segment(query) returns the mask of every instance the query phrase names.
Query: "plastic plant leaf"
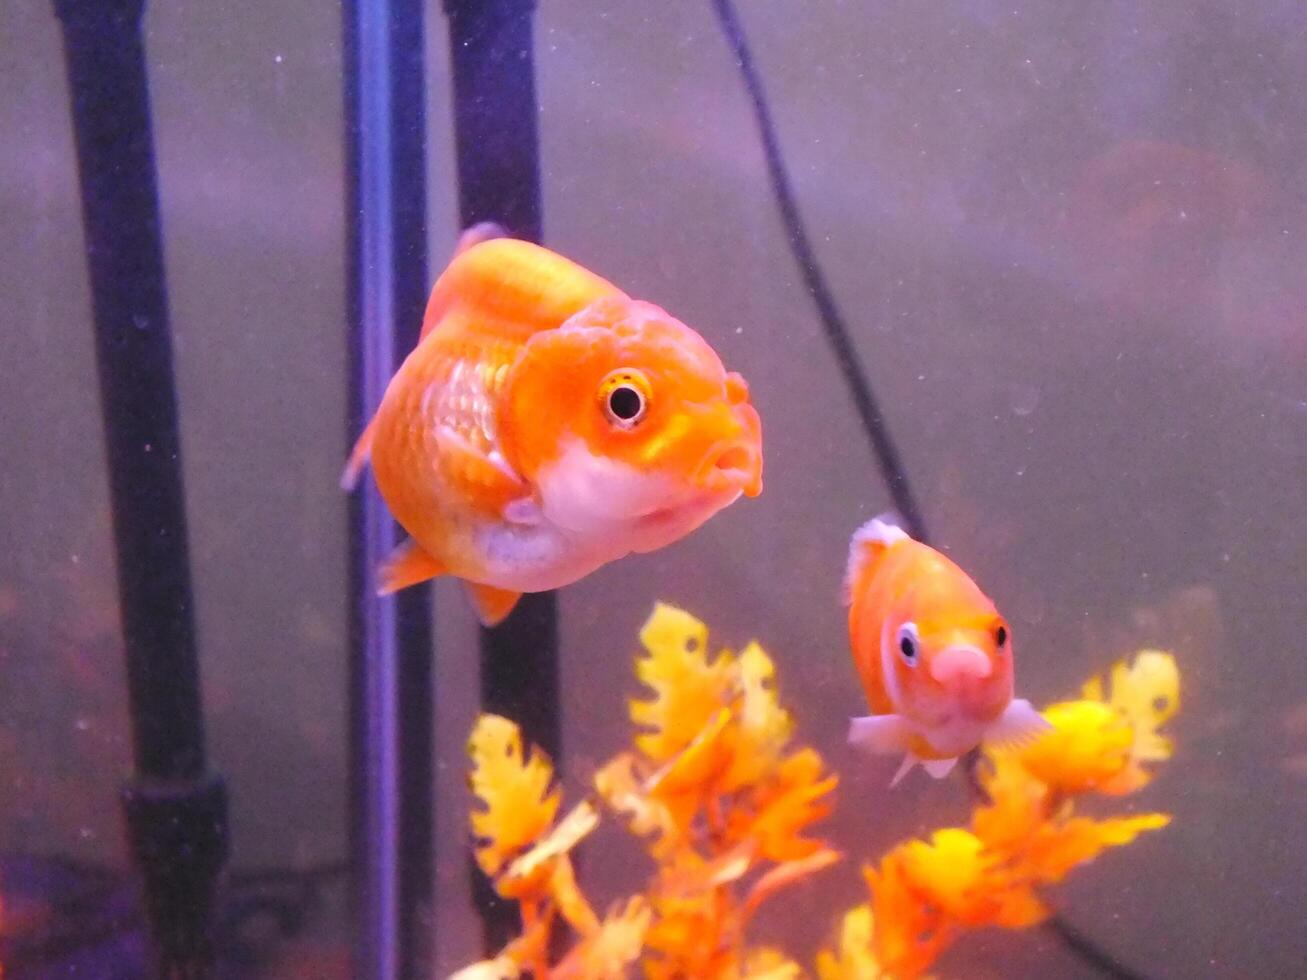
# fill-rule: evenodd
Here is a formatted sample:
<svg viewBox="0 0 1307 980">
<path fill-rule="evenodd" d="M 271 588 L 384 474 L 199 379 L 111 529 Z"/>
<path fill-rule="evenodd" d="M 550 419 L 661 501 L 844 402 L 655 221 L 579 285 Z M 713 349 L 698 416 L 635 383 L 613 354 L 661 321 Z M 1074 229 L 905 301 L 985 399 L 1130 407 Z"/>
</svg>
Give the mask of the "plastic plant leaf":
<svg viewBox="0 0 1307 980">
<path fill-rule="evenodd" d="M 960 928 L 920 894 L 913 885 L 897 852 L 893 851 L 882 859 L 878 868 L 864 868 L 864 874 L 872 893 L 872 911 L 875 924 L 872 947 L 874 957 L 884 970 L 899 980 L 912 980 L 920 975 L 960 933 Z"/>
<path fill-rule="evenodd" d="M 649 730 L 635 738 L 637 749 L 656 762 L 666 761 L 678 753 L 696 737 L 714 713 L 730 699 L 733 665 L 730 657 L 723 655 L 710 662 L 707 653 L 707 630 L 703 623 L 684 611 L 660 602 L 641 631 L 640 638 L 647 654 L 636 660 L 636 672 L 639 679 L 654 691 L 652 699 L 630 702 L 630 717 L 635 724 Z"/>
<path fill-rule="evenodd" d="M 540 875 L 547 872 L 552 861 L 568 853 L 599 824 L 599 816 L 594 804 L 588 801 L 584 801 L 575 807 L 542 839 L 527 851 L 512 861 L 496 883 L 497 888 L 504 896 L 517 895 L 532 890 L 531 884 Z"/>
<path fill-rule="evenodd" d="M 718 887 L 731 884 L 741 879 L 751 870 L 755 859 L 754 848 L 751 841 L 746 841 L 705 864 L 702 878 L 709 886 Z"/>
<path fill-rule="evenodd" d="M 991 769 L 982 779 L 982 783 L 991 800 L 990 804 L 976 808 L 973 814 L 971 830 L 995 853 L 1006 854 L 1019 850 L 1037 833 L 1047 819 L 1050 794 L 1048 786 L 1025 767 L 1019 757 L 1009 751 L 989 754 Z"/>
<path fill-rule="evenodd" d="M 733 917 L 721 890 L 710 889 L 699 893 L 688 895 L 657 895 L 653 900 L 655 917 L 645 937 L 645 945 L 653 955 L 643 961 L 647 980 L 682 980 L 689 977 L 704 978 L 727 977 L 736 963 L 733 951 L 719 940 Z"/>
<path fill-rule="evenodd" d="M 873 931 L 873 918 L 870 904 L 863 904 L 854 907 L 846 912 L 841 920 L 835 949 L 819 951 L 815 963 L 818 980 L 878 980 L 884 975 L 872 951 Z"/>
<path fill-rule="evenodd" d="M 550 877 L 549 890 L 562 917 L 579 933 L 583 935 L 591 933 L 599 928 L 599 922 L 590 904 L 581 891 L 570 858 L 564 857 L 555 863 Z"/>
<path fill-rule="evenodd" d="M 1127 720 L 1109 706 L 1093 699 L 1056 703 L 1041 713 L 1053 728 L 1033 743 L 1015 752 L 1022 765 L 1037 778 L 1059 792 L 1073 794 L 1102 789 L 1118 780 L 1129 765 L 1134 735 Z"/>
<path fill-rule="evenodd" d="M 449 976 L 448 980 L 517 980 L 521 975 L 521 969 L 512 959 L 506 956 L 501 956 L 491 960 L 487 960 L 474 963 L 457 971 Z"/>
<path fill-rule="evenodd" d="M 651 798 L 643 780 L 637 772 L 637 759 L 632 753 L 625 752 L 616 756 L 597 771 L 594 777 L 595 792 L 609 808 L 626 818 L 629 829 L 638 836 L 667 835 L 674 829 L 671 815 L 663 804 Z"/>
<path fill-rule="evenodd" d="M 1155 650 L 1143 650 L 1128 664 L 1123 660 L 1113 665 L 1110 672 L 1111 695 L 1107 702 L 1128 720 L 1134 731 L 1133 758 L 1139 762 L 1163 761 L 1171 757 L 1173 749 L 1171 740 L 1159 734 L 1158 729 L 1178 712 L 1180 704 L 1179 672 L 1174 658 L 1171 654 Z"/>
<path fill-rule="evenodd" d="M 680 836 L 688 833 L 695 813 L 704 807 L 714 792 L 719 778 L 729 764 L 731 756 L 729 727 L 732 721 L 731 709 L 721 708 L 712 714 L 704 726 L 685 747 L 648 780 L 649 795 L 665 807 L 673 827 Z"/>
<path fill-rule="evenodd" d="M 737 660 L 739 695 L 735 705 L 738 722 L 730 767 L 724 778 L 722 791 L 730 792 L 757 782 L 776 765 L 790 739 L 793 729 L 792 717 L 780 704 L 775 681 L 775 665 L 761 646 L 753 641 L 740 653 Z"/>
<path fill-rule="evenodd" d="M 732 822 L 731 837 L 737 840 L 751 837 L 756 841 L 760 855 L 774 861 L 783 862 L 807 857 L 822 847 L 820 842 L 802 836 L 806 828 L 829 814 L 831 806 L 824 798 L 835 789 L 839 777 L 832 775 L 823 778 L 823 761 L 816 751 L 805 748 L 791 755 L 781 763 L 772 780 L 755 792 L 754 811 L 737 815 Z"/>
<path fill-rule="evenodd" d="M 597 922 L 550 974 L 550 980 L 609 980 L 626 976 L 629 968 L 640 956 L 652 917 L 652 911 L 643 896 L 633 896 L 625 904 L 614 908 L 601 923 Z"/>
<path fill-rule="evenodd" d="M 799 965 L 776 948 L 763 947 L 748 951 L 740 980 L 800 980 L 803 976 L 803 972 Z"/>
<path fill-rule="evenodd" d="M 558 791 L 550 791 L 554 771 L 547 757 L 536 750 L 525 756 L 518 726 L 507 719 L 494 715 L 483 715 L 478 718 L 468 743 L 472 764 L 470 782 L 472 791 L 485 808 L 471 813 L 470 821 L 473 833 L 477 839 L 476 854 L 478 862 L 487 875 L 496 876 L 508 861 L 539 838 L 553 822 L 560 803 Z"/>
<path fill-rule="evenodd" d="M 547 921 L 541 919 L 524 931 L 522 935 L 511 941 L 497 957 L 477 962 L 450 975 L 449 980 L 517 980 L 522 976 L 528 963 L 537 960 L 548 939 Z"/>
<path fill-rule="evenodd" d="M 721 708 L 713 712 L 689 742 L 649 779 L 648 786 L 649 793 L 661 799 L 691 792 L 708 790 L 723 770 L 729 759 L 729 747 L 725 744 L 728 727 L 733 720 L 730 708 Z"/>
<path fill-rule="evenodd" d="M 995 865 L 993 857 L 985 851 L 982 841 L 968 831 L 957 828 L 946 828 L 934 832 L 929 842 L 914 840 L 900 846 L 898 853 L 905 875 L 913 884 L 914 889 L 949 916 L 964 922 L 984 920 L 980 909 L 987 905 L 984 888 Z"/>
<path fill-rule="evenodd" d="M 1170 816 L 1162 813 L 1140 815 L 1099 820 L 1086 817 L 1076 817 L 1046 828 L 1032 841 L 1026 858 L 1031 873 L 1043 882 L 1054 883 L 1062 880 L 1070 870 L 1097 857 L 1108 848 L 1124 846 L 1134 841 L 1139 834 L 1164 827 L 1170 822 Z"/>
<path fill-rule="evenodd" d="M 804 858 L 785 862 L 777 865 L 766 872 L 753 883 L 741 910 L 741 920 L 747 921 L 765 901 L 786 888 L 796 884 L 838 862 L 842 856 L 839 852 L 829 848 L 823 847 Z"/>
</svg>

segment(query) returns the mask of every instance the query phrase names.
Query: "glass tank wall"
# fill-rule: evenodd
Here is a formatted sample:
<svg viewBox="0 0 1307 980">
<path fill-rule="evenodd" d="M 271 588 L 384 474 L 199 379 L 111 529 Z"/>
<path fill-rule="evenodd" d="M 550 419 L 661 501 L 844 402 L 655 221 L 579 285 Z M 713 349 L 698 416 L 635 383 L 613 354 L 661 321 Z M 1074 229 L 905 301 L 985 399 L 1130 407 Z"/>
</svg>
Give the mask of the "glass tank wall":
<svg viewBox="0 0 1307 980">
<path fill-rule="evenodd" d="M 1172 825 L 1075 873 L 1054 893 L 1068 920 L 1144 977 L 1292 976 L 1304 961 L 1307 849 L 1293 833 L 1307 778 L 1307 694 L 1297 665 L 1307 579 L 1307 296 L 1300 271 L 1307 256 L 1306 14 L 1299 3 L 805 3 L 740 3 L 805 220 L 904 460 L 934 542 L 971 573 L 1009 618 L 1018 650 L 1018 692 L 1039 705 L 1076 694 L 1082 681 L 1143 646 L 1175 651 L 1184 685 L 1174 755 L 1146 791 L 1110 810 L 1165 810 Z M 798 733 L 841 777 L 834 814 L 818 828 L 845 861 L 773 900 L 751 929 L 808 965 L 844 909 L 867 898 L 859 869 L 902 839 L 968 819 L 964 782 L 914 775 L 889 792 L 894 764 L 846 746 L 847 719 L 868 710 L 851 661 L 840 587 L 850 532 L 890 501 L 786 240 L 746 94 L 709 2 L 610 4 L 547 0 L 535 15 L 545 243 L 694 326 L 747 381 L 764 426 L 766 492 L 734 504 L 680 544 L 613 563 L 560 593 L 563 787 L 577 801 L 598 766 L 629 743 L 637 633 L 658 599 L 684 607 L 709 624 L 714 646 L 765 645 Z M 245 935 L 264 960 L 233 975 L 345 977 L 351 934 L 345 880 L 349 788 L 346 499 L 337 484 L 346 451 L 346 235 L 341 13 L 334 5 L 150 3 L 145 18 L 206 718 L 212 765 L 230 784 L 233 872 L 313 868 L 316 900 L 289 939 Z M 0 453 L 0 852 L 0 935 L 10 942 L 49 921 L 55 872 L 24 867 L 22 855 L 57 856 L 73 869 L 127 867 L 117 794 L 131 759 L 82 222 L 60 34 L 50 3 L 0 5 Z M 438 582 L 435 594 L 436 899 L 431 914 L 433 975 L 443 976 L 483 954 L 469 879 L 465 741 L 479 710 L 475 622 L 457 584 Z M 430 278 L 446 261 L 458 232 L 445 16 L 429 5 L 426 39 Z M 941 976 L 1094 976 L 1046 931 L 982 931 L 958 942 L 935 967 Z M 580 875 L 599 908 L 639 888 L 650 866 L 607 827 L 580 858 Z"/>
</svg>

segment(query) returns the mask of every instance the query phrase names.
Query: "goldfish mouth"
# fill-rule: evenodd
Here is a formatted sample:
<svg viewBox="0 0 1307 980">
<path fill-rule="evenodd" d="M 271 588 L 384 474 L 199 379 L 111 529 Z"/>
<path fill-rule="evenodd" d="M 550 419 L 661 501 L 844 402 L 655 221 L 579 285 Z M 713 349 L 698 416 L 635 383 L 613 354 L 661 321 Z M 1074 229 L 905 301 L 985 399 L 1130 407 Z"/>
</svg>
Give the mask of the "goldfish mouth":
<svg viewBox="0 0 1307 980">
<path fill-rule="evenodd" d="M 981 682 L 992 674 L 992 666 L 988 658 L 981 650 L 969 645 L 955 645 L 947 648 L 939 653 L 933 660 L 930 667 L 930 673 L 935 680 L 944 685 L 958 685 Z"/>
<path fill-rule="evenodd" d="M 700 469 L 700 485 L 709 492 L 739 491 L 750 497 L 758 496 L 762 488 L 762 462 L 760 453 L 750 444 L 742 442 L 734 442 L 716 448 L 709 455 Z"/>
</svg>

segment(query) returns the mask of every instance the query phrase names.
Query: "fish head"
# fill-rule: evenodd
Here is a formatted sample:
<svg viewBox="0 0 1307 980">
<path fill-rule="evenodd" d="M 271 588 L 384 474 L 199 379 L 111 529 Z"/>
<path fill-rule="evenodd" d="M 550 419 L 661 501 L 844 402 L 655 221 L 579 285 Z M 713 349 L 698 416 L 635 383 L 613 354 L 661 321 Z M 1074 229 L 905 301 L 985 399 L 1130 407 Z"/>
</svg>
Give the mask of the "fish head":
<svg viewBox="0 0 1307 980">
<path fill-rule="evenodd" d="M 741 495 L 756 496 L 762 487 L 761 424 L 742 377 L 725 370 L 716 352 L 697 332 L 654 305 L 613 296 L 593 303 L 556 329 L 533 334 L 508 376 L 500 432 L 504 456 L 534 487 L 546 518 L 577 534 L 625 535 L 627 550 L 650 551 L 689 532 Z"/>
<path fill-rule="evenodd" d="M 948 583 L 926 583 L 914 591 L 909 602 L 884 622 L 882 660 L 886 671 L 892 673 L 903 711 L 927 728 L 956 728 L 969 731 L 995 721 L 1011 701 L 1013 690 L 1013 643 L 1010 627 L 988 599 L 966 579 L 967 589 L 940 588 Z"/>
</svg>

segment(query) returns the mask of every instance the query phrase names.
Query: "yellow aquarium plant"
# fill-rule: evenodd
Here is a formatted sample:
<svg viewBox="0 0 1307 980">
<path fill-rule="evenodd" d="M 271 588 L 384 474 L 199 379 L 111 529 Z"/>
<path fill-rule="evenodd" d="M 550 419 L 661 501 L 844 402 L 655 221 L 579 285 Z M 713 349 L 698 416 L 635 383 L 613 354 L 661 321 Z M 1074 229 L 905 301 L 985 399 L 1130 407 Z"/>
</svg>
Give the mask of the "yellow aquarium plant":
<svg viewBox="0 0 1307 980">
<path fill-rule="evenodd" d="M 458 971 L 457 980 L 493 980 L 531 976 L 541 980 L 603 980 L 641 974 L 650 980 L 787 980 L 811 975 L 783 952 L 749 932 L 754 913 L 770 896 L 838 862 L 840 854 L 809 832 L 829 812 L 837 780 L 813 748 L 792 745 L 793 719 L 780 702 L 773 661 L 758 643 L 710 655 L 707 626 L 683 610 L 659 603 L 641 631 L 635 672 L 650 694 L 629 704 L 634 746 L 610 759 L 594 776 L 592 795 L 564 814 L 552 764 L 541 752 L 526 748 L 514 723 L 492 714 L 479 717 L 469 741 L 471 790 L 481 805 L 470 816 L 477 860 L 500 895 L 519 904 L 522 932 L 494 957 Z M 1150 650 L 1112 669 L 1109 695 L 1097 679 L 1086 685 L 1080 699 L 1052 705 L 1044 713 L 1054 729 L 1028 747 L 987 754 L 980 780 L 990 799 L 976 808 L 969 826 L 938 829 L 928 841 L 907 841 L 864 870 L 871 898 L 840 917 L 834 947 L 819 953 L 814 974 L 823 980 L 919 976 L 965 930 L 991 925 L 1022 929 L 1049 915 L 1040 890 L 1099 853 L 1169 821 L 1165 814 L 1097 819 L 1076 812 L 1084 793 L 1132 793 L 1150 780 L 1146 765 L 1170 757 L 1171 745 L 1157 730 L 1178 708 L 1178 674 L 1171 656 Z M 651 859 L 650 875 L 600 917 L 576 880 L 569 852 L 606 817 L 620 823 L 643 844 Z M 563 924 L 569 932 L 561 954 L 550 939 Z"/>
</svg>

